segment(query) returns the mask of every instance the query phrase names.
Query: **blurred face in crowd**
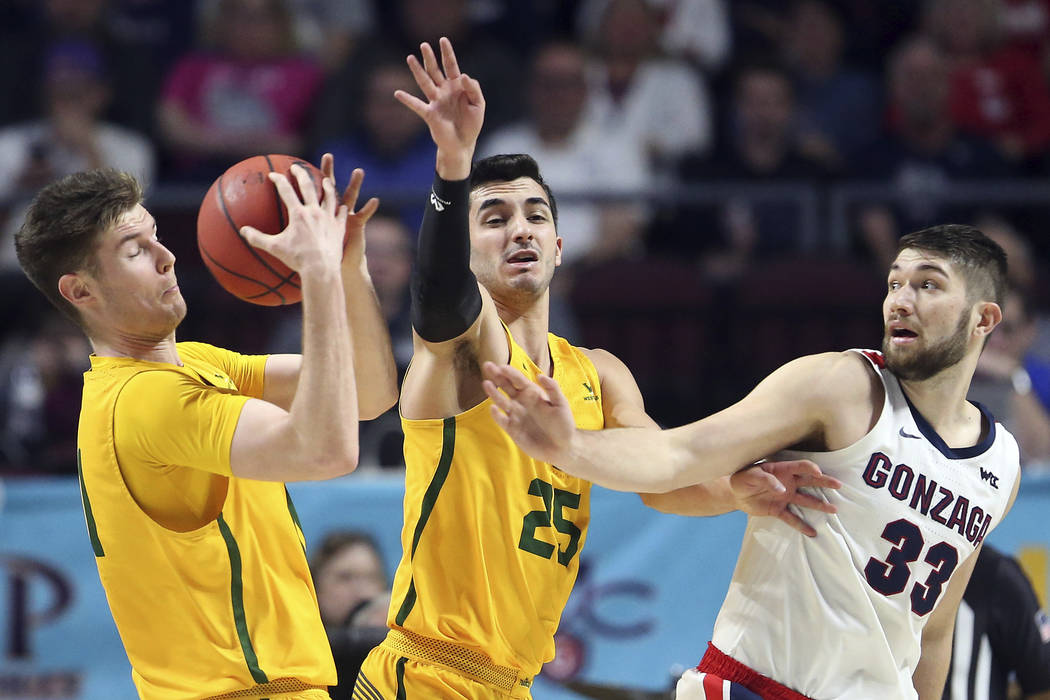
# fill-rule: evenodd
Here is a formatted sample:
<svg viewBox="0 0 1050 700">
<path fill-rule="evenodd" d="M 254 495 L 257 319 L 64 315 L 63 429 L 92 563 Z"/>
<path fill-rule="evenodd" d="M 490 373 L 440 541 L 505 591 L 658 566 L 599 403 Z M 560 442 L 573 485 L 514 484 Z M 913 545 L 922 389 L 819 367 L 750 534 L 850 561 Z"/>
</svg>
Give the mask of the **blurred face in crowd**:
<svg viewBox="0 0 1050 700">
<path fill-rule="evenodd" d="M 794 115 L 794 105 L 792 89 L 786 77 L 773 71 L 753 70 L 743 75 L 738 82 L 736 98 L 737 114 L 742 135 L 746 138 L 755 138 L 765 140 L 785 138 L 790 130 Z"/>
<path fill-rule="evenodd" d="M 916 39 L 902 46 L 891 59 L 890 74 L 890 94 L 892 103 L 907 124 L 920 128 L 936 125 L 947 119 L 947 112 L 949 92 L 949 70 L 946 58 L 941 51 L 933 42 L 923 39 Z"/>
<path fill-rule="evenodd" d="M 644 57 L 654 49 L 658 32 L 653 11 L 645 0 L 611 0 L 606 9 L 601 21 L 600 27 L 599 43 L 605 56 L 627 56 L 635 58 Z"/>
<path fill-rule="evenodd" d="M 929 8 L 926 20 L 930 33 L 940 41 L 945 49 L 952 54 L 966 55 L 981 53 L 991 45 L 999 34 L 1000 8 L 997 0 L 934 0 Z"/>
<path fill-rule="evenodd" d="M 823 2 L 812 0 L 797 5 L 790 17 L 788 29 L 785 33 L 787 54 L 793 62 L 807 72 L 821 75 L 831 72 L 838 66 L 843 44 L 843 30 L 838 18 Z"/>
<path fill-rule="evenodd" d="M 61 137 L 67 122 L 93 121 L 103 113 L 108 102 L 109 90 L 101 75 L 95 69 L 91 69 L 72 63 L 72 57 L 68 60 L 56 61 L 47 74 L 44 86 L 48 110 L 53 121 L 58 122 L 58 132 Z"/>
<path fill-rule="evenodd" d="M 381 560 L 376 552 L 367 544 L 358 542 L 346 546 L 330 558 L 317 576 L 315 582 L 321 617 L 325 625 L 342 624 L 356 606 L 385 592 L 386 580 Z"/>
<path fill-rule="evenodd" d="M 282 0 L 223 0 L 220 9 L 219 24 L 220 30 L 216 40 L 234 56 L 245 59 L 256 59 L 282 55 L 292 47 L 291 19 Z"/>
<path fill-rule="evenodd" d="M 396 154 L 413 142 L 426 129 L 426 125 L 410 111 L 405 109 L 391 97 L 396 90 L 414 93 L 416 87 L 409 71 L 404 65 L 385 64 L 377 67 L 370 76 L 364 97 L 363 116 L 371 145 L 381 152 L 385 153 Z"/>
<path fill-rule="evenodd" d="M 1035 340 L 1037 330 L 1033 320 L 1026 311 L 1024 304 L 1019 294 L 1015 291 L 1009 291 L 1006 296 L 1003 309 L 1003 320 L 987 340 L 986 350 L 995 351 L 1007 356 L 1022 360 Z"/>
<path fill-rule="evenodd" d="M 408 288 L 411 271 L 412 257 L 412 247 L 409 232 L 399 220 L 385 216 L 372 218 L 368 223 L 367 256 L 367 265 L 373 284 L 380 299 L 397 299 L 405 294 Z"/>
<path fill-rule="evenodd" d="M 584 57 L 580 50 L 570 44 L 554 44 L 542 49 L 535 60 L 530 88 L 530 95 L 533 117 L 540 135 L 544 140 L 555 141 L 568 137 L 576 127 L 584 110 L 587 94 Z"/>
<path fill-rule="evenodd" d="M 67 30 L 70 33 L 79 33 L 87 31 L 95 27 L 100 18 L 109 0 L 46 0 L 46 13 L 49 20 L 55 27 Z"/>
<path fill-rule="evenodd" d="M 467 0 L 400 0 L 402 20 L 408 37 L 416 41 L 434 41 L 435 37 L 447 36 L 455 45 L 457 39 L 464 35 L 468 26 L 467 17 Z"/>
</svg>

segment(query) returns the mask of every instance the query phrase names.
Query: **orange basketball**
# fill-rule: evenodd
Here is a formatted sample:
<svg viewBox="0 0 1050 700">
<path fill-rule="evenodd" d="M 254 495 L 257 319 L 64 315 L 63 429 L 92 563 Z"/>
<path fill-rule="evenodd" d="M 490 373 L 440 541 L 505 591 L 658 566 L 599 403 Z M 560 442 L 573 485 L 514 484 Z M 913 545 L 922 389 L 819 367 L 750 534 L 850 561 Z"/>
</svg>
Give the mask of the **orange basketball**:
<svg viewBox="0 0 1050 700">
<path fill-rule="evenodd" d="M 298 164 L 306 168 L 321 199 L 323 195 L 321 184 L 323 176 L 320 170 L 308 162 L 286 155 L 266 155 L 247 158 L 230 167 L 210 187 L 199 209 L 197 224 L 197 241 L 202 258 L 209 270 L 222 287 L 240 299 L 256 304 L 270 306 L 293 304 L 302 300 L 299 275 L 271 255 L 250 245 L 238 232 L 243 225 L 251 226 L 265 233 L 277 234 L 287 226 L 288 219 L 287 210 L 268 174 L 278 172 L 287 175 L 298 193 L 298 182 L 289 172 L 291 165 Z"/>
</svg>

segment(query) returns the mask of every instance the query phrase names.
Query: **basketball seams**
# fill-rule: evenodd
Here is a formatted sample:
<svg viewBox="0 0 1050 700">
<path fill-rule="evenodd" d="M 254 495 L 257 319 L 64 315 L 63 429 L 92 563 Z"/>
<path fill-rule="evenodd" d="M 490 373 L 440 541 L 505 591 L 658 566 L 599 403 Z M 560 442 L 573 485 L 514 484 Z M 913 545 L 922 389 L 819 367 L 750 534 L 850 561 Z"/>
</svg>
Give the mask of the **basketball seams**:
<svg viewBox="0 0 1050 700">
<path fill-rule="evenodd" d="M 237 225 L 229 211 L 225 200 L 224 183 L 224 175 L 219 177 L 218 186 L 216 192 L 220 209 L 237 237 L 251 256 L 257 260 L 268 271 L 277 277 L 281 282 L 281 284 L 287 283 L 296 288 L 299 288 L 299 284 L 291 280 L 297 274 L 292 270 L 288 276 L 283 275 L 270 264 L 241 234 Z"/>
<path fill-rule="evenodd" d="M 284 207 L 279 193 L 269 180 L 269 172 L 279 172 L 287 176 L 292 165 L 299 164 L 307 170 L 312 186 L 320 191 L 323 175 L 316 167 L 301 159 L 286 155 L 260 154 L 245 159 L 232 166 L 215 180 L 199 208 L 197 224 L 197 243 L 203 262 L 224 289 L 240 299 L 262 305 L 285 305 L 300 302 L 302 282 L 298 273 L 270 254 L 255 248 L 241 235 L 238 223 L 250 225 L 266 233 L 286 230 L 291 213 Z M 292 180 L 293 187 L 299 191 L 298 180 Z"/>
<path fill-rule="evenodd" d="M 279 219 L 279 230 L 284 230 L 288 224 L 285 216 L 286 211 L 275 186 L 273 194 Z M 271 172 L 276 172 L 269 155 L 262 156 L 265 160 Z"/>
<path fill-rule="evenodd" d="M 265 283 L 231 269 L 221 263 L 205 249 L 202 244 L 198 246 L 200 251 L 211 265 L 225 273 L 235 277 L 263 287 L 265 291 L 253 295 L 240 297 L 246 300 L 260 298 L 272 293 L 278 296 L 282 305 L 287 303 L 285 297 L 279 290 L 284 285 L 284 281 L 280 283 L 275 287 L 270 286 Z"/>
</svg>

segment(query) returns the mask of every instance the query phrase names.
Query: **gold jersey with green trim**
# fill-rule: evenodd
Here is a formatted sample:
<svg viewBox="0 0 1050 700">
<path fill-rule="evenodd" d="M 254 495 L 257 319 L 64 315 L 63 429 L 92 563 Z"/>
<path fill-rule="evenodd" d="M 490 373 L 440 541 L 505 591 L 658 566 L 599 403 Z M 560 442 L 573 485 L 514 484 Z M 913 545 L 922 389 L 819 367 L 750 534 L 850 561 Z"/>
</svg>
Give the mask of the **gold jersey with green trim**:
<svg viewBox="0 0 1050 700">
<path fill-rule="evenodd" d="M 103 588 L 132 667 L 132 676 L 141 697 L 150 700 L 184 700 L 236 693 L 237 698 L 256 698 L 334 685 L 336 674 L 305 555 L 305 542 L 289 495 L 283 483 L 246 480 L 230 475 L 229 456 L 232 437 L 241 409 L 251 396 L 261 396 L 266 357 L 242 355 L 199 343 L 178 343 L 182 366 L 124 358 L 92 356 L 91 369 L 86 372 L 78 436 L 78 461 L 85 517 Z"/>
<path fill-rule="evenodd" d="M 429 420 L 401 419 L 405 436 L 406 488 L 402 537 L 403 555 L 395 575 L 388 625 L 480 651 L 496 664 L 513 667 L 532 677 L 554 654 L 554 634 L 575 580 L 590 518 L 590 482 L 569 475 L 524 453 L 492 419 L 489 399 L 454 417 Z M 553 364 L 553 376 L 567 396 L 578 427 L 600 430 L 604 425 L 597 370 L 583 352 L 558 336 L 548 333 L 548 345 Z M 534 379 L 541 371 L 508 333 L 512 365 Z"/>
</svg>

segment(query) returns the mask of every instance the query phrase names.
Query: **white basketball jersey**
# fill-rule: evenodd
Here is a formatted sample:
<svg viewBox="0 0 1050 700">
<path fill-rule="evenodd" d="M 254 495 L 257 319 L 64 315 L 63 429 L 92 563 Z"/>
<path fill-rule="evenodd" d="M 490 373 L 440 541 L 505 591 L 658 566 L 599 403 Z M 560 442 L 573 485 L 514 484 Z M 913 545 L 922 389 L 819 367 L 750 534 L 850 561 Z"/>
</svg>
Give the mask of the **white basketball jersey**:
<svg viewBox="0 0 1050 700">
<path fill-rule="evenodd" d="M 886 369 L 880 352 L 857 350 L 873 364 L 885 387 L 884 407 L 875 427 L 855 444 L 830 453 L 782 452 L 775 459 L 810 459 L 843 483 L 841 490 L 819 489 L 810 492 L 837 506 L 837 514 L 801 513 L 817 530 L 816 538 L 806 537 L 774 517 L 750 518 L 730 587 L 715 625 L 712 643 L 724 653 L 755 670 L 815 700 L 916 699 L 911 677 L 919 658 L 922 629 L 956 569 L 1002 518 L 1019 472 L 1019 452 L 1014 438 L 981 407 L 988 430 L 985 438 L 975 447 L 952 450 L 907 401 L 895 376 Z"/>
</svg>

